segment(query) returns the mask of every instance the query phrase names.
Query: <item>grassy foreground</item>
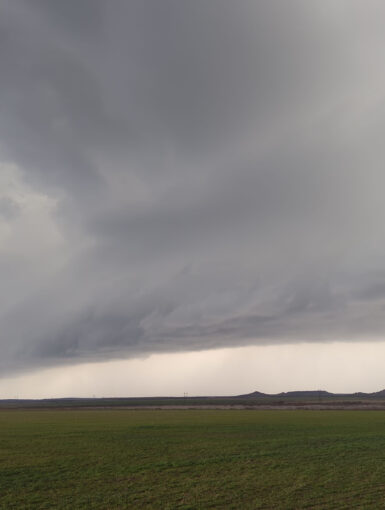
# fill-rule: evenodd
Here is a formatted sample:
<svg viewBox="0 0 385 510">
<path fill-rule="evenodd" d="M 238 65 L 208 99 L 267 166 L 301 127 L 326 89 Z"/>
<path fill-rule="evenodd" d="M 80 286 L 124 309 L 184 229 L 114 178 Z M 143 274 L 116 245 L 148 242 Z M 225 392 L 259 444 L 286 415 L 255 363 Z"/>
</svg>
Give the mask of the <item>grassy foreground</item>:
<svg viewBox="0 0 385 510">
<path fill-rule="evenodd" d="M 358 508 L 385 508 L 385 412 L 335 411 L 326 412 L 308 411 L 130 411 L 109 410 L 85 411 L 0 411 L 0 509 L 108 509 L 225 508 L 242 509 L 253 508 L 286 509 L 315 508 L 345 509 Z"/>
</svg>

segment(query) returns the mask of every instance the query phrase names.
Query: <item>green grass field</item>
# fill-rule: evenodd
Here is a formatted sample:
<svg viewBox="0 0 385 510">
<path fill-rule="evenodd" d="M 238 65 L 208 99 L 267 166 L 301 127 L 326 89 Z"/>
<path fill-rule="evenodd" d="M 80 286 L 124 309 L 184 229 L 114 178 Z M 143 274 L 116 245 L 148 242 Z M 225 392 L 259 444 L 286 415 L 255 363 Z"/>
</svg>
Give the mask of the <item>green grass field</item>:
<svg viewBox="0 0 385 510">
<path fill-rule="evenodd" d="M 278 509 L 323 508 L 337 509 L 368 508 L 385 508 L 385 412 L 335 411 L 172 411 L 80 410 L 50 411 L 0 411 L 0 509 L 102 509 L 231 508 L 235 509 L 260 508 Z"/>
</svg>

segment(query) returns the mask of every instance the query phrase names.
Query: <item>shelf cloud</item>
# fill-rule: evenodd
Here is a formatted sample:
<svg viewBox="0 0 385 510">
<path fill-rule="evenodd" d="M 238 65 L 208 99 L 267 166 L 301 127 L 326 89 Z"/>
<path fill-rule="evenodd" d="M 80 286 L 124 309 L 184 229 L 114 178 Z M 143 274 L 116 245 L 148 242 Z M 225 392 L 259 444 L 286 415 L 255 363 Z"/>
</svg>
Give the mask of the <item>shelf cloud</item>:
<svg viewBox="0 0 385 510">
<path fill-rule="evenodd" d="M 247 345 L 382 339 L 385 331 L 385 202 L 384 87 L 385 3 L 374 0 L 325 1 L 217 0 L 110 0 L 3 0 L 0 9 L 0 369 L 4 373 L 60 364 Z"/>
</svg>

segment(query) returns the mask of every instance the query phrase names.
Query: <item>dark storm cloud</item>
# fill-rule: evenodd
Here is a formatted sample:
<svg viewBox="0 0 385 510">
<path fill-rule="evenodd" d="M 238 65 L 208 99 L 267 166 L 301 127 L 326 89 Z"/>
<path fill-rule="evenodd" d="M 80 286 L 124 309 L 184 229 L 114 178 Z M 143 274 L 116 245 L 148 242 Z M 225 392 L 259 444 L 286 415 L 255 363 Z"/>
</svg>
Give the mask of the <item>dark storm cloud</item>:
<svg viewBox="0 0 385 510">
<path fill-rule="evenodd" d="M 384 274 L 383 201 L 384 126 L 383 91 L 385 72 L 382 55 L 385 8 L 380 1 L 316 2 L 197 0 L 189 3 L 176 0 L 92 1 L 4 0 L 0 6 L 0 151 L 5 177 L 0 182 L 0 273 L 3 277 L 0 348 L 2 370 L 77 360 L 269 342 L 361 339 L 384 334 L 384 284 L 374 276 Z"/>
</svg>

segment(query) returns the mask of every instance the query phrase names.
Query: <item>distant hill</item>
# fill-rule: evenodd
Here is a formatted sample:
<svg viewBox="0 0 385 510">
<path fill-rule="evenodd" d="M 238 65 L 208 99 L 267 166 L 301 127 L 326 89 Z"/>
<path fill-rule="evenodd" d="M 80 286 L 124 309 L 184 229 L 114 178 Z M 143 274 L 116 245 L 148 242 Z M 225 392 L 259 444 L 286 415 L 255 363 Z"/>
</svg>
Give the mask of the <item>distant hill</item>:
<svg viewBox="0 0 385 510">
<path fill-rule="evenodd" d="M 334 394 L 323 390 L 315 390 L 311 391 L 298 391 L 282 392 L 278 394 L 277 395 L 277 396 L 282 397 L 291 397 L 308 398 L 312 398 L 327 397 L 334 396 Z"/>
<path fill-rule="evenodd" d="M 196 406 L 201 407 L 217 406 L 221 408 L 225 406 L 243 406 L 252 408 L 256 407 L 271 406 L 278 408 L 282 406 L 300 406 L 327 406 L 346 406 L 343 408 L 352 408 L 356 406 L 375 406 L 376 409 L 385 407 L 385 390 L 371 393 L 358 392 L 349 394 L 333 393 L 323 390 L 308 390 L 304 391 L 292 391 L 275 394 L 268 394 L 258 391 L 247 394 L 235 396 L 223 396 L 147 397 L 93 398 L 83 398 L 23 399 L 8 399 L 0 400 L 0 409 L 48 409 L 115 408 L 175 407 L 184 406 L 192 407 Z"/>
<path fill-rule="evenodd" d="M 333 393 L 323 390 L 315 390 L 295 391 L 283 392 L 276 394 L 268 394 L 257 391 L 247 394 L 238 395 L 236 398 L 252 398 L 287 399 L 294 399 L 292 398 L 304 399 L 337 398 L 358 399 L 378 399 L 382 400 L 385 399 L 385 389 L 376 392 L 370 393 L 359 392 L 348 394 L 350 393 Z"/>
<path fill-rule="evenodd" d="M 367 394 L 373 397 L 381 398 L 385 398 L 385 389 L 381 390 L 380 391 L 369 394 Z"/>
<path fill-rule="evenodd" d="M 257 398 L 270 397 L 275 395 L 266 394 L 258 391 L 256 391 L 251 393 L 243 395 L 238 395 L 237 398 L 246 398 L 250 397 Z"/>
<path fill-rule="evenodd" d="M 297 391 L 283 392 L 276 394 L 267 394 L 257 391 L 247 394 L 242 395 L 238 395 L 237 398 L 274 398 L 278 397 L 287 398 L 309 398 L 330 397 L 335 396 L 334 394 L 323 390 L 312 390 L 308 391 Z"/>
</svg>

